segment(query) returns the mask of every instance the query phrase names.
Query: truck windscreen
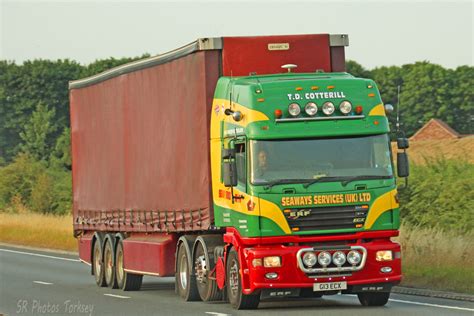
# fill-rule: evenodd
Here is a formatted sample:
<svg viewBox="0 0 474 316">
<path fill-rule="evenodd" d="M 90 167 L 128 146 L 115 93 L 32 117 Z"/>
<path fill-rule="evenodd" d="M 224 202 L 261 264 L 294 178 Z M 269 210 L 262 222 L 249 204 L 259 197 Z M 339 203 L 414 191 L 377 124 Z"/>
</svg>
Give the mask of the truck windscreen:
<svg viewBox="0 0 474 316">
<path fill-rule="evenodd" d="M 262 185 L 277 181 L 296 179 L 302 182 L 323 178 L 329 178 L 339 179 L 356 177 L 379 178 L 389 178 L 393 176 L 389 139 L 387 134 L 381 135 L 344 138 L 289 140 L 250 140 L 250 168 L 251 184 Z"/>
</svg>

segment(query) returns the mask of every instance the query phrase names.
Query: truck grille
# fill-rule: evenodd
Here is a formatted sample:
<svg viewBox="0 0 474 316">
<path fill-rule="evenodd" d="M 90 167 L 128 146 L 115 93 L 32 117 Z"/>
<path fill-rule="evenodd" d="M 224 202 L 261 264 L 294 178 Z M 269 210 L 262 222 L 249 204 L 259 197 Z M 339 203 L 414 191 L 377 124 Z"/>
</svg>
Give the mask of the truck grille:
<svg viewBox="0 0 474 316">
<path fill-rule="evenodd" d="M 356 206 L 345 206 L 323 207 L 292 209 L 284 210 L 284 214 L 292 231 L 328 230 L 329 229 L 360 228 L 364 225 L 367 215 L 369 209 L 368 205 L 360 205 Z"/>
</svg>

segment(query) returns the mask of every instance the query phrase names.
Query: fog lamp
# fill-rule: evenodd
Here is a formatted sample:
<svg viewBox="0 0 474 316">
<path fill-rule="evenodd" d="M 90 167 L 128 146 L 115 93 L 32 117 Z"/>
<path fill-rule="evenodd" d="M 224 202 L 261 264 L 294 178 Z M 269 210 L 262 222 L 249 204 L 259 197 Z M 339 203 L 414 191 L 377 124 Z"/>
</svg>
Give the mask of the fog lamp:
<svg viewBox="0 0 474 316">
<path fill-rule="evenodd" d="M 330 115 L 334 113 L 335 109 L 335 107 L 333 103 L 331 102 L 325 102 L 322 107 L 322 110 L 325 115 Z"/>
<path fill-rule="evenodd" d="M 352 110 L 352 104 L 348 101 L 343 101 L 340 103 L 339 110 L 340 110 L 342 114 L 346 115 L 350 113 Z"/>
<path fill-rule="evenodd" d="M 305 109 L 306 114 L 310 116 L 313 116 L 317 114 L 317 110 L 318 110 L 317 106 L 314 102 L 310 102 L 306 104 Z"/>
<path fill-rule="evenodd" d="M 331 262 L 331 257 L 330 253 L 324 251 L 318 254 L 318 261 L 320 265 L 324 267 L 330 264 Z"/>
<path fill-rule="evenodd" d="M 301 110 L 300 106 L 296 103 L 293 103 L 288 106 L 288 111 L 291 116 L 295 117 L 299 115 L 301 111 Z"/>
<path fill-rule="evenodd" d="M 311 267 L 313 267 L 317 262 L 317 258 L 314 252 L 306 252 L 303 256 L 303 262 L 306 266 Z"/>
<path fill-rule="evenodd" d="M 354 250 L 352 250 L 348 253 L 347 257 L 347 261 L 352 265 L 356 265 L 361 262 L 362 258 L 361 254 L 358 252 Z"/>
</svg>

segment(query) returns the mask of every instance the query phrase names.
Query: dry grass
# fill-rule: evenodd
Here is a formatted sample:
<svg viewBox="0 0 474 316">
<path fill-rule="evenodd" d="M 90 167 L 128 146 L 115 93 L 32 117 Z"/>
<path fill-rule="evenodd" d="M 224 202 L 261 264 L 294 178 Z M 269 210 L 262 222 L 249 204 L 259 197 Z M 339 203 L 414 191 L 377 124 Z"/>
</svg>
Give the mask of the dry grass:
<svg viewBox="0 0 474 316">
<path fill-rule="evenodd" d="M 440 157 L 447 159 L 462 159 L 468 161 L 466 162 L 474 163 L 474 137 L 467 137 L 453 140 L 438 140 L 416 141 L 410 142 L 410 147 L 407 151 L 411 162 L 417 164 L 424 164 L 427 159 L 432 159 Z M 397 151 L 396 142 L 392 144 L 392 149 L 395 154 Z M 393 157 L 396 158 L 396 153 Z"/>
<path fill-rule="evenodd" d="M 0 212 L 0 242 L 36 247 L 73 251 L 77 251 L 77 240 L 73 237 L 72 220 L 72 216 L 58 216 L 37 214 L 24 212 L 16 214 Z"/>
<path fill-rule="evenodd" d="M 413 227 L 402 225 L 400 232 L 400 236 L 397 240 L 401 243 L 402 249 L 402 262 L 404 278 L 402 285 L 469 293 L 474 294 L 474 232 L 463 236 L 459 236 L 454 233 L 443 232 L 441 229 Z"/>
</svg>

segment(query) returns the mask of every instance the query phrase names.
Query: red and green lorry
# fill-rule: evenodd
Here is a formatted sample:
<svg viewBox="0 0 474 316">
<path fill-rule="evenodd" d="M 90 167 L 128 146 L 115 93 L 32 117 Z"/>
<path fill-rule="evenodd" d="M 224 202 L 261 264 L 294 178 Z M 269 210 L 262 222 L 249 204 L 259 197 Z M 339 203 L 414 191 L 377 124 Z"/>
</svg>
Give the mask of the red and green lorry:
<svg viewBox="0 0 474 316">
<path fill-rule="evenodd" d="M 90 266 L 97 285 L 126 290 L 139 290 L 144 275 L 162 277 L 175 275 L 176 291 L 185 300 L 227 300 L 237 309 L 256 308 L 261 299 L 296 297 L 317 297 L 339 293 L 357 294 L 362 305 L 385 305 L 392 287 L 401 281 L 400 245 L 390 239 L 399 235 L 399 208 L 386 110 L 375 83 L 369 79 L 356 78 L 345 72 L 345 46 L 349 45 L 347 35 L 316 34 L 275 36 L 204 38 L 170 52 L 123 65 L 94 76 L 70 82 L 70 112 L 72 137 L 73 223 L 81 260 Z M 408 176 L 405 152 L 399 153 L 398 176 Z M 408 146 L 406 139 L 399 139 L 400 149 Z"/>
</svg>

